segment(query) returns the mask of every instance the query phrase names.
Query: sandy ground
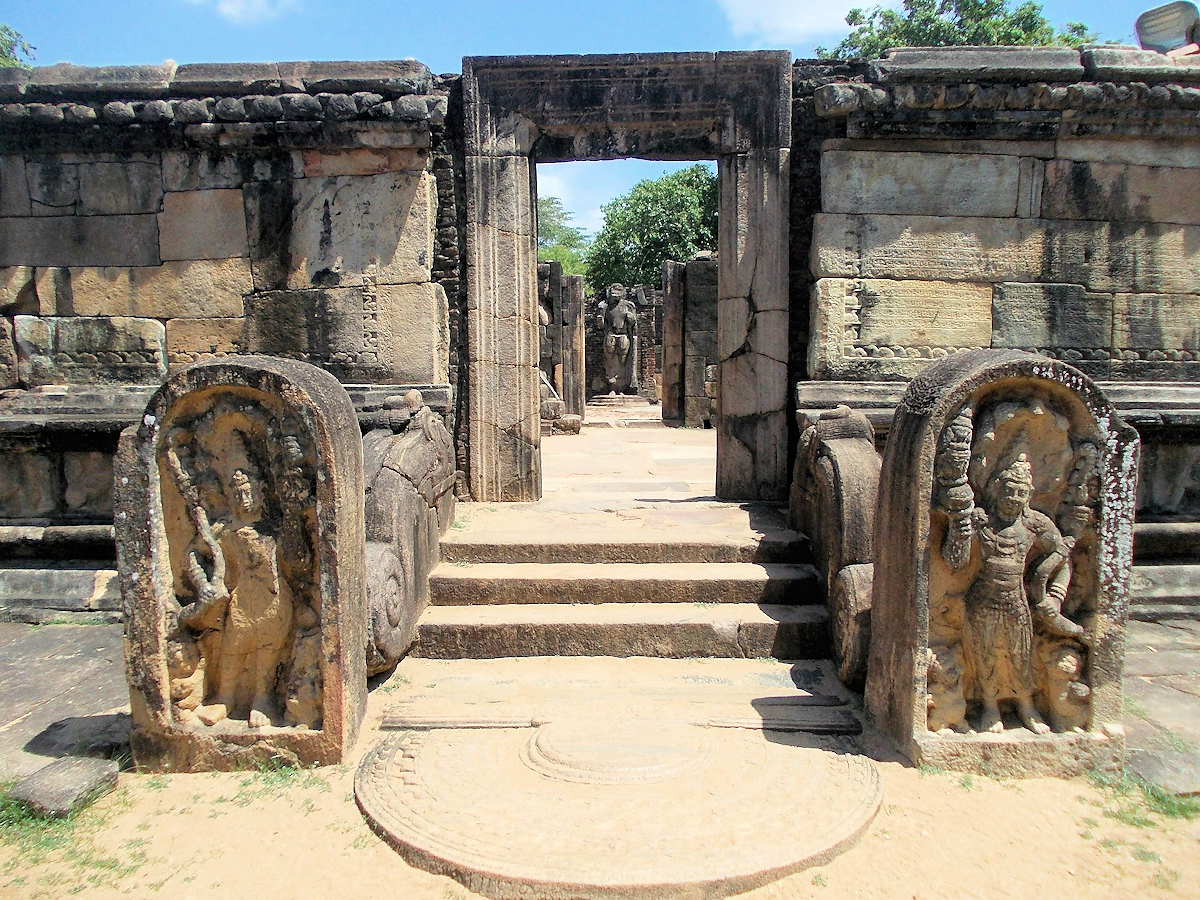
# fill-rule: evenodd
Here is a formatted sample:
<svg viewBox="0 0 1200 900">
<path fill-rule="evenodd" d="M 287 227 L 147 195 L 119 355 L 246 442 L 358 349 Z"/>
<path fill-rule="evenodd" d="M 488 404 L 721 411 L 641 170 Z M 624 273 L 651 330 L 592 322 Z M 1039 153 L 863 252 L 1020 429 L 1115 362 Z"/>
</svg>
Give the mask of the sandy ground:
<svg viewBox="0 0 1200 900">
<path fill-rule="evenodd" d="M 383 712 L 402 691 L 404 665 L 398 682 L 375 689 L 354 757 L 342 766 L 300 772 L 164 775 L 122 773 L 119 789 L 79 816 L 68 829 L 7 833 L 0 847 L 0 897 L 196 897 L 315 898 L 388 896 L 417 900 L 452 900 L 473 895 L 453 880 L 413 868 L 368 829 L 353 799 L 353 772 L 360 756 L 374 745 Z M 1153 813 L 1118 792 L 1080 779 L 1008 781 L 918 770 L 877 751 L 877 763 L 884 786 L 883 807 L 858 844 L 825 866 L 810 868 L 742 896 L 749 898 L 836 897 L 901 898 L 1032 897 L 1063 893 L 1073 899 L 1117 897 L 1200 897 L 1200 819 L 1169 819 Z"/>
</svg>

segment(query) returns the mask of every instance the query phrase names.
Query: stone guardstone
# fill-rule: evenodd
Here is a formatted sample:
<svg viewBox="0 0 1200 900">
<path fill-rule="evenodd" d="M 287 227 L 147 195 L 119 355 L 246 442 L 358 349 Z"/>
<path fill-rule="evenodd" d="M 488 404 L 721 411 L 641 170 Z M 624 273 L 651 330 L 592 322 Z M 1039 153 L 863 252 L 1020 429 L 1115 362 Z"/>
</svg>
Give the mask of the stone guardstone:
<svg viewBox="0 0 1200 900">
<path fill-rule="evenodd" d="M 173 377 L 153 395 L 139 424 L 123 431 L 115 464 L 117 558 L 126 618 L 126 667 L 132 706 L 131 748 L 139 768 L 168 771 L 228 770 L 271 761 L 309 765 L 339 762 L 354 742 L 365 705 L 364 539 L 362 445 L 354 407 L 342 386 L 329 373 L 295 360 L 235 357 L 193 365 Z"/>
<path fill-rule="evenodd" d="M 454 519 L 454 487 L 457 477 L 453 441 L 441 418 L 425 404 L 420 391 L 412 390 L 405 395 L 384 399 L 383 426 L 369 431 L 363 439 L 367 552 L 366 585 L 370 639 L 367 646 L 367 675 L 374 675 L 394 667 L 415 638 L 417 621 L 429 601 L 429 575 L 440 559 L 440 539 Z"/>
<path fill-rule="evenodd" d="M 411 863 L 455 878 L 471 890 L 496 898 L 719 897 L 748 890 L 812 865 L 822 864 L 853 845 L 877 812 L 883 795 L 877 772 L 869 759 L 846 751 L 836 738 L 747 727 L 712 727 L 681 721 L 575 717 L 519 723 L 502 717 L 468 727 L 407 728 L 390 734 L 361 763 L 354 786 L 359 805 L 375 829 Z"/>
<path fill-rule="evenodd" d="M 1139 449 L 1138 436 L 1090 379 L 1066 364 L 1019 351 L 982 350 L 937 361 L 911 382 L 896 412 L 884 455 L 876 516 L 870 657 L 865 698 L 869 715 L 914 763 L 985 774 L 1070 776 L 1120 764 L 1124 754 L 1121 685 Z"/>
</svg>

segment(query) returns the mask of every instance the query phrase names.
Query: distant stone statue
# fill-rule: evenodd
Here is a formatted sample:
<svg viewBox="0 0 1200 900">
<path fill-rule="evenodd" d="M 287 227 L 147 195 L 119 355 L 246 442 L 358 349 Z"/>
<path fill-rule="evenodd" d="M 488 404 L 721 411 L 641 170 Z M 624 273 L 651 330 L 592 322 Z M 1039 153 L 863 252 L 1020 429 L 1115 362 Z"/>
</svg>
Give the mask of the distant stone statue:
<svg viewBox="0 0 1200 900">
<path fill-rule="evenodd" d="M 605 381 L 610 393 L 619 394 L 633 394 L 638 392 L 637 365 L 637 313 L 635 305 L 622 285 L 614 284 L 609 286 L 605 299 L 600 302 L 597 318 L 597 327 L 604 335 L 603 351 L 605 370 Z"/>
</svg>

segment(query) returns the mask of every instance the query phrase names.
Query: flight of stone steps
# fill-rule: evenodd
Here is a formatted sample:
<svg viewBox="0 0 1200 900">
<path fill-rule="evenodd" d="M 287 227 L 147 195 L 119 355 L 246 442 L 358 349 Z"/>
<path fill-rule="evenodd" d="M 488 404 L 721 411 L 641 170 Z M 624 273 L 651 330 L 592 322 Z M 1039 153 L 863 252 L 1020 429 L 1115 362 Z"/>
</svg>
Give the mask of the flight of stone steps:
<svg viewBox="0 0 1200 900">
<path fill-rule="evenodd" d="M 807 540 L 791 531 L 774 531 L 760 537 L 722 540 L 672 529 L 655 540 L 615 540 L 600 527 L 573 534 L 501 534 L 484 531 L 451 532 L 442 543 L 443 560 L 430 578 L 431 603 L 421 620 L 414 655 L 429 658 L 489 658 L 539 656 L 694 657 L 820 659 L 829 657 L 826 611 L 820 600 L 815 571 L 809 563 Z"/>
</svg>

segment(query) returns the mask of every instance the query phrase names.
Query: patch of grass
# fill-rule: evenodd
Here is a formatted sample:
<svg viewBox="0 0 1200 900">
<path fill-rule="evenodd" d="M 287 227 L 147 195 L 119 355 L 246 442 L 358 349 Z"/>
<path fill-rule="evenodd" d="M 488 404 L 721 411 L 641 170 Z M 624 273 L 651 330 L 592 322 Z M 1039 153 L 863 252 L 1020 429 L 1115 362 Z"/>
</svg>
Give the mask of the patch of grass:
<svg viewBox="0 0 1200 900">
<path fill-rule="evenodd" d="M 35 865 L 43 861 L 48 854 L 69 844 L 72 838 L 75 826 L 75 817 L 63 819 L 47 819 L 37 816 L 23 804 L 9 796 L 12 782 L 0 786 L 3 793 L 0 797 L 0 842 L 12 847 L 25 864 Z"/>
<path fill-rule="evenodd" d="M 313 789 L 324 791 L 330 790 L 329 784 L 311 769 L 289 765 L 279 760 L 270 760 L 259 765 L 256 771 L 248 774 L 239 782 L 239 788 L 231 801 L 239 806 L 246 806 L 256 800 L 286 791 L 298 789 L 302 790 Z"/>
<path fill-rule="evenodd" d="M 823 887 L 827 886 L 828 883 L 826 877 L 822 874 L 818 873 L 812 876 L 811 882 L 814 886 Z"/>
<path fill-rule="evenodd" d="M 1200 748 L 1196 743 L 1181 736 L 1169 729 L 1162 729 L 1150 738 L 1151 742 L 1167 751 L 1185 754 L 1197 752 Z"/>
<path fill-rule="evenodd" d="M 963 774 L 957 781 L 958 786 L 965 791 L 972 791 L 975 787 L 973 775 L 969 774 Z"/>
<path fill-rule="evenodd" d="M 1149 721 L 1149 713 L 1136 701 L 1126 695 L 1123 699 L 1123 708 L 1124 714 L 1145 721 Z"/>
<path fill-rule="evenodd" d="M 406 675 L 402 673 L 395 673 L 387 682 L 376 689 L 379 693 L 386 694 L 391 693 L 404 687 L 409 686 L 411 679 Z"/>
<path fill-rule="evenodd" d="M 1179 872 L 1168 868 L 1165 868 L 1155 873 L 1152 880 L 1155 886 L 1164 890 L 1173 890 L 1176 884 L 1181 877 Z"/>
<path fill-rule="evenodd" d="M 150 777 L 143 783 L 145 788 L 156 791 L 160 791 L 166 789 L 170 784 L 170 777 L 164 774 L 159 774 Z"/>
<path fill-rule="evenodd" d="M 1148 863 L 1159 863 L 1162 861 L 1159 855 L 1139 845 L 1135 845 L 1132 850 L 1132 854 L 1135 859 L 1141 862 Z"/>
<path fill-rule="evenodd" d="M 1177 796 L 1138 778 L 1127 771 L 1118 773 L 1094 772 L 1089 775 L 1089 780 L 1106 794 L 1106 802 L 1102 803 L 1104 815 L 1131 826 L 1140 828 L 1153 827 L 1158 824 L 1151 816 L 1158 816 L 1165 819 L 1181 819 L 1190 821 L 1200 816 L 1200 798 L 1189 796 Z"/>
<path fill-rule="evenodd" d="M 370 844 L 371 840 L 369 835 L 365 834 L 360 834 L 352 841 L 351 846 L 353 850 L 362 850 L 367 848 Z"/>
<path fill-rule="evenodd" d="M 41 625 L 85 625 L 89 626 L 113 624 L 111 619 L 103 616 L 84 616 L 74 617 L 67 615 L 55 615 L 38 624 Z"/>
<path fill-rule="evenodd" d="M 925 777 L 941 775 L 945 774 L 947 771 L 939 767 L 923 763 L 918 766 L 918 772 L 921 777 Z"/>
</svg>

